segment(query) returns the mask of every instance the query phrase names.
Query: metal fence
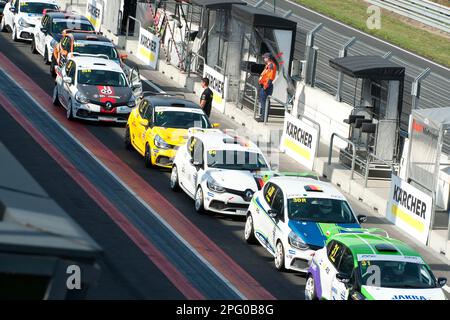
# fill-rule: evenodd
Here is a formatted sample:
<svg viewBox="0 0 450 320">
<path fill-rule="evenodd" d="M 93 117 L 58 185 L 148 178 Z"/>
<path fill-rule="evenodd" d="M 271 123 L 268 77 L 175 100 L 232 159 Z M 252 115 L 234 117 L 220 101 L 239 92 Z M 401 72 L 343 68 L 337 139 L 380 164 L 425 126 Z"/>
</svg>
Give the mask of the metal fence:
<svg viewBox="0 0 450 320">
<path fill-rule="evenodd" d="M 385 56 L 392 61 L 405 67 L 405 77 L 402 114 L 400 115 L 401 129 L 404 133 L 408 130 L 409 116 L 414 105 L 418 108 L 437 108 L 450 106 L 450 80 L 432 72 L 426 73 L 420 82 L 420 88 L 416 95 L 412 93 L 415 81 L 425 70 L 401 58 L 367 44 L 357 38 L 348 48 L 347 55 L 374 55 Z M 338 72 L 329 66 L 329 60 L 338 57 L 343 45 L 351 39 L 323 26 L 316 32 L 313 44 L 318 50 L 314 85 L 332 95 L 336 95 L 338 80 Z M 294 60 L 305 60 L 307 36 L 318 24 L 292 13 L 289 18 L 298 23 Z M 359 102 L 360 97 L 354 95 L 360 93 L 360 83 L 356 84 L 354 79 L 344 76 L 341 91 L 341 101 L 352 105 Z M 450 155 L 450 135 L 446 135 L 443 148 L 445 153 Z M 260 7 L 270 12 L 274 12 L 273 6 L 265 1 Z M 282 9 L 277 7 L 276 13 L 282 16 L 287 13 Z M 258 0 L 246 0 L 249 5 L 258 4 Z"/>
</svg>

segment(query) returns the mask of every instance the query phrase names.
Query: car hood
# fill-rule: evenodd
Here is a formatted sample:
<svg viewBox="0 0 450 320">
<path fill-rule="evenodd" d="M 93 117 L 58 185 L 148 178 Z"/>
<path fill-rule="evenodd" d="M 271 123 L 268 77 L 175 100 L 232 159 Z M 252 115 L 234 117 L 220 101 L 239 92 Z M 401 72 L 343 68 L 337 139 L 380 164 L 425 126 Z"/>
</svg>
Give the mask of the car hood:
<svg viewBox="0 0 450 320">
<path fill-rule="evenodd" d="M 375 300 L 446 300 L 445 294 L 441 288 L 424 289 L 404 289 L 388 288 L 368 286 L 362 286 L 361 290 L 366 299 Z"/>
<path fill-rule="evenodd" d="M 132 96 L 132 92 L 131 88 L 127 87 L 98 86 L 93 85 L 78 84 L 77 89 L 89 99 L 91 103 L 98 104 L 105 107 L 108 102 L 114 107 L 126 105 L 130 101 Z"/>
<path fill-rule="evenodd" d="M 250 171 L 242 170 L 234 170 L 214 169 L 210 169 L 207 173 L 218 183 L 225 188 L 235 190 L 246 191 L 244 190 L 250 189 L 254 192 L 258 191 L 254 173 Z"/>
<path fill-rule="evenodd" d="M 155 136 L 158 135 L 167 143 L 172 145 L 179 146 L 185 143 L 188 137 L 188 129 L 165 128 L 163 127 L 153 127 L 153 132 Z"/>
<path fill-rule="evenodd" d="M 42 14 L 24 13 L 19 13 L 19 14 L 18 18 L 22 18 L 26 21 L 25 22 L 36 25 L 41 19 L 43 15 Z"/>
<path fill-rule="evenodd" d="M 338 233 L 341 230 L 347 228 L 360 228 L 360 225 L 356 223 L 334 224 L 335 223 L 321 223 L 306 221 L 300 221 L 290 220 L 288 224 L 291 229 L 299 236 L 301 237 L 306 244 L 318 247 L 323 247 L 326 241 L 330 235 Z"/>
</svg>

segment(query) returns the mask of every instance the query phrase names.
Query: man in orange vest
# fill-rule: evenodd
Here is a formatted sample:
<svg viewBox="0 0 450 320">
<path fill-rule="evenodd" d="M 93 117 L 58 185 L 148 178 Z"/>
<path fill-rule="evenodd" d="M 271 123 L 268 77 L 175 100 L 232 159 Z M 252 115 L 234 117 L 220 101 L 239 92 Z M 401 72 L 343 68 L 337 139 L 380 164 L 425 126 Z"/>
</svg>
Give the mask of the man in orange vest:
<svg viewBox="0 0 450 320">
<path fill-rule="evenodd" d="M 259 114 L 255 121 L 259 122 L 263 122 L 264 120 L 265 112 L 267 97 L 272 95 L 273 91 L 273 82 L 276 76 L 276 66 L 270 53 L 265 53 L 263 56 L 265 64 L 266 64 L 265 68 L 261 74 L 259 78 L 259 83 L 261 88 L 260 91 L 260 105 Z"/>
</svg>

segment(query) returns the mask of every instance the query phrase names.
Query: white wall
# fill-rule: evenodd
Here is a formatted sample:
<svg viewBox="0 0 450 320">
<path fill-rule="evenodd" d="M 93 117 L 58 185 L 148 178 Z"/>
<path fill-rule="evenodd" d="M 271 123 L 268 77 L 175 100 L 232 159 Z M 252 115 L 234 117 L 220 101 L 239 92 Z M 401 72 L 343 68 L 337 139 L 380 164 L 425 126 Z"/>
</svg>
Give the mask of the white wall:
<svg viewBox="0 0 450 320">
<path fill-rule="evenodd" d="M 349 131 L 349 125 L 343 122 L 343 120 L 348 118 L 353 108 L 353 107 L 345 103 L 337 102 L 334 97 L 319 89 L 308 86 L 302 82 L 298 82 L 295 96 L 293 115 L 303 114 L 313 119 L 319 123 L 321 127 L 321 141 L 326 144 L 329 145 L 332 133 L 337 133 L 344 137 L 348 137 Z M 335 138 L 335 142 L 334 145 L 341 148 L 347 146 L 339 139 Z"/>
</svg>

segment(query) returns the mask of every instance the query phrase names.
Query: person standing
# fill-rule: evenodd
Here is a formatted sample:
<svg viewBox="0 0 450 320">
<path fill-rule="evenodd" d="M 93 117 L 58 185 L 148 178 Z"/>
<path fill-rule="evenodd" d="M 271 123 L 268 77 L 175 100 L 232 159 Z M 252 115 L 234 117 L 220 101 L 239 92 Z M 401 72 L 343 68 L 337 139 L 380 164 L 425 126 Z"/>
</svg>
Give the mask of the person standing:
<svg viewBox="0 0 450 320">
<path fill-rule="evenodd" d="M 200 106 L 208 117 L 209 118 L 211 113 L 213 96 L 213 92 L 212 91 L 209 87 L 209 79 L 207 78 L 202 78 L 201 83 L 201 85 L 204 90 L 201 96 L 200 101 Z"/>
<path fill-rule="evenodd" d="M 273 82 L 276 76 L 276 65 L 270 53 L 263 54 L 264 61 L 266 65 L 264 69 L 259 78 L 259 83 L 261 88 L 260 91 L 260 103 L 259 114 L 255 121 L 259 122 L 263 122 L 264 120 L 265 112 L 267 97 L 272 95 L 273 91 Z"/>
</svg>

